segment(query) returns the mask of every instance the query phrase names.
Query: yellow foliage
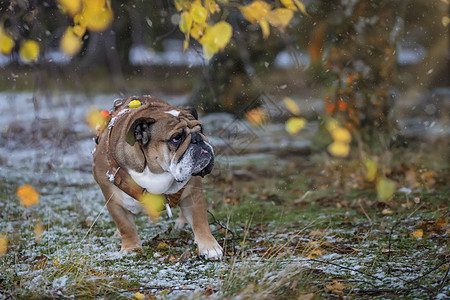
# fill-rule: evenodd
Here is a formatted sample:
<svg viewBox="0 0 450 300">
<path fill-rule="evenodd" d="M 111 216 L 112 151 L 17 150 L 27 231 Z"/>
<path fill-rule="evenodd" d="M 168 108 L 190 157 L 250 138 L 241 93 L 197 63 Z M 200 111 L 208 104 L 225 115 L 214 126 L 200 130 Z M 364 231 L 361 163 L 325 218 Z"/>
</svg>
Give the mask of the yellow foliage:
<svg viewBox="0 0 450 300">
<path fill-rule="evenodd" d="M 23 207 L 28 207 L 35 204 L 39 201 L 39 193 L 31 186 L 27 184 L 20 186 L 16 191 L 16 193 L 20 201 L 21 205 L 25 206 Z"/>
<path fill-rule="evenodd" d="M 244 17 L 251 23 L 254 24 L 258 23 L 262 20 L 265 19 L 271 9 L 271 5 L 266 2 L 260 0 L 256 0 L 246 6 L 240 6 L 239 8 Z"/>
<path fill-rule="evenodd" d="M 351 135 L 349 131 L 345 128 L 341 127 L 338 127 L 331 131 L 332 137 L 334 141 L 343 143 L 347 143 L 347 144 L 351 142 Z"/>
<path fill-rule="evenodd" d="M 376 163 L 371 158 L 367 157 L 364 159 L 365 173 L 365 177 L 367 181 L 372 182 L 376 179 L 377 171 L 378 167 Z"/>
<path fill-rule="evenodd" d="M 75 34 L 73 27 L 68 27 L 62 37 L 60 41 L 60 47 L 64 54 L 68 56 L 72 57 L 77 54 L 80 50 L 82 45 L 82 42 L 80 38 L 77 34 Z"/>
<path fill-rule="evenodd" d="M 190 30 L 192 26 L 192 18 L 191 14 L 187 12 L 183 12 L 181 15 L 180 20 L 179 27 L 182 33 L 183 32 L 185 34 L 189 34 Z"/>
<path fill-rule="evenodd" d="M 81 25 L 76 25 L 73 27 L 73 31 L 75 35 L 76 34 L 79 38 L 82 38 L 86 31 L 86 27 L 85 27 Z"/>
<path fill-rule="evenodd" d="M 308 256 L 309 258 L 314 259 L 318 256 L 324 255 L 322 254 L 324 253 L 320 250 L 318 249 L 314 249 L 316 250 L 311 251 L 309 255 Z"/>
<path fill-rule="evenodd" d="M 284 103 L 289 111 L 295 115 L 300 115 L 300 109 L 296 103 L 296 102 L 291 99 L 292 98 L 286 97 L 283 100 Z"/>
<path fill-rule="evenodd" d="M 224 21 L 222 21 L 217 23 L 213 26 L 206 28 L 205 33 L 200 41 L 203 46 L 203 50 L 206 58 L 209 59 L 216 53 L 220 50 L 223 50 L 230 40 L 232 35 L 232 28 L 230 24 Z"/>
<path fill-rule="evenodd" d="M 61 6 L 64 12 L 68 13 L 69 15 L 73 16 L 80 12 L 82 8 L 82 4 L 81 0 L 57 0 L 57 1 Z"/>
<path fill-rule="evenodd" d="M 339 295 L 343 295 L 343 290 L 345 286 L 344 284 L 334 279 L 333 281 L 325 286 L 325 291 L 328 292 Z"/>
<path fill-rule="evenodd" d="M 22 61 L 28 63 L 36 60 L 39 54 L 39 45 L 36 41 L 30 40 L 25 40 L 21 45 L 19 50 L 19 54 Z"/>
<path fill-rule="evenodd" d="M 160 212 L 164 209 L 164 207 L 166 200 L 165 196 L 161 194 L 156 194 L 144 193 L 138 200 L 140 201 L 144 208 L 148 216 L 155 222 L 159 219 Z"/>
<path fill-rule="evenodd" d="M 299 133 L 301 129 L 303 129 L 307 122 L 308 121 L 304 118 L 294 117 L 288 119 L 285 125 L 286 131 L 291 134 L 297 134 Z"/>
<path fill-rule="evenodd" d="M 135 299 L 139 300 L 143 300 L 145 297 L 145 295 L 139 292 L 136 292 L 134 296 Z"/>
<path fill-rule="evenodd" d="M 87 29 L 98 32 L 103 31 L 109 26 L 113 19 L 113 13 L 109 1 L 107 6 L 104 0 L 83 0 L 84 8 L 82 12 L 79 20 L 80 24 L 85 25 Z"/>
<path fill-rule="evenodd" d="M 0 235 L 0 256 L 4 256 L 7 252 L 8 248 L 8 240 L 6 235 L 5 234 L 1 234 L 3 235 Z"/>
<path fill-rule="evenodd" d="M 3 27 L 0 24 L 0 53 L 2 53 L 5 55 L 9 55 L 13 48 L 15 43 L 14 42 L 14 41 L 10 35 L 4 31 Z"/>
<path fill-rule="evenodd" d="M 334 142 L 328 146 L 328 149 L 329 153 L 336 157 L 343 158 L 344 158 L 348 156 L 350 151 L 350 147 L 348 143 L 340 142 L 341 141 L 336 141 Z"/>
<path fill-rule="evenodd" d="M 267 20 L 271 25 L 280 29 L 280 30 L 284 30 L 284 29 L 290 22 L 293 16 L 293 11 L 285 8 L 278 8 L 278 9 L 271 10 L 267 16 Z"/>
<path fill-rule="evenodd" d="M 91 108 L 86 115 L 85 120 L 88 126 L 95 130 L 95 131 L 103 129 L 106 125 L 106 121 L 108 120 L 108 117 L 102 114 L 100 110 L 96 108 Z"/>
<path fill-rule="evenodd" d="M 298 11 L 300 10 L 303 14 L 308 15 L 305 5 L 300 1 L 298 0 L 281 0 L 281 3 L 287 8 L 294 11 Z"/>
<path fill-rule="evenodd" d="M 390 199 L 393 195 L 396 187 L 395 182 L 383 176 L 378 178 L 376 188 L 379 201 L 385 201 Z"/>
<path fill-rule="evenodd" d="M 208 11 L 202 6 L 197 4 L 193 4 L 191 8 L 190 13 L 194 22 L 201 24 L 206 22 L 208 15 Z"/>
</svg>

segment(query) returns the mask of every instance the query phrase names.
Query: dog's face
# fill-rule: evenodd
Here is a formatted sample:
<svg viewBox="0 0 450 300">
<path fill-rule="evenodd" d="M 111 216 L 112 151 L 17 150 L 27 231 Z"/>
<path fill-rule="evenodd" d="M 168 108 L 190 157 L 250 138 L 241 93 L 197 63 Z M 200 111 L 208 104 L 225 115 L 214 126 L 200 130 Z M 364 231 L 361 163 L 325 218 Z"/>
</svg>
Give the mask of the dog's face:
<svg viewBox="0 0 450 300">
<path fill-rule="evenodd" d="M 204 135 L 202 125 L 197 119 L 197 114 L 195 110 L 191 109 L 172 110 L 164 112 L 164 115 L 156 120 L 151 117 L 141 117 L 137 119 L 129 126 L 126 136 L 126 140 L 129 145 L 134 147 L 137 142 L 145 158 L 146 166 L 152 174 L 160 174 L 164 172 L 170 173 L 177 182 L 186 182 L 192 176 L 204 176 L 210 173 L 214 164 L 214 154 L 213 149 Z"/>
</svg>

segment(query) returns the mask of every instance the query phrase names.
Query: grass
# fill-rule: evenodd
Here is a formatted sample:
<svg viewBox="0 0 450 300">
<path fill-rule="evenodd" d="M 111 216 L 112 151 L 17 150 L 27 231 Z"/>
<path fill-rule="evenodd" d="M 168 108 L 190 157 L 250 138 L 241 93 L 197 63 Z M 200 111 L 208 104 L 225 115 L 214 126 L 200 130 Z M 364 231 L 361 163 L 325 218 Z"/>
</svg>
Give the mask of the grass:
<svg viewBox="0 0 450 300">
<path fill-rule="evenodd" d="M 207 262 L 198 260 L 190 229 L 174 230 L 172 221 L 164 213 L 159 223 L 151 224 L 145 215 L 136 220 L 143 243 L 143 251 L 132 255 L 119 256 L 120 239 L 114 236 L 115 226 L 104 207 L 100 192 L 85 167 L 75 171 L 61 164 L 56 170 L 48 167 L 46 160 L 36 161 L 18 170 L 14 164 L 1 166 L 0 195 L 0 231 L 8 238 L 8 252 L 0 258 L 0 298 L 33 299 L 66 297 L 128 299 L 138 291 L 148 298 L 192 298 L 213 295 L 218 298 L 252 298 L 311 299 L 347 297 L 352 298 L 444 298 L 449 296 L 449 216 L 448 201 L 450 197 L 449 174 L 440 145 L 433 145 L 434 150 L 422 151 L 420 158 L 410 149 L 392 168 L 390 177 L 401 187 L 410 184 L 411 176 L 415 176 L 415 186 L 408 195 L 397 191 L 389 201 L 377 201 L 373 184 L 365 182 L 360 163 L 352 160 L 334 160 L 322 154 L 280 157 L 272 156 L 262 164 L 259 159 L 242 160 L 235 166 L 223 166 L 223 170 L 205 178 L 205 191 L 210 203 L 212 232 L 227 251 L 223 262 Z M 39 204 L 26 208 L 20 206 L 14 191 L 22 183 L 30 183 L 42 192 Z M 35 225 L 40 222 L 45 226 L 42 236 L 36 238 Z M 74 184 L 70 178 L 86 178 L 84 183 Z M 405 166 L 406 159 L 415 163 Z M 37 169 L 41 176 L 34 176 Z"/>
</svg>

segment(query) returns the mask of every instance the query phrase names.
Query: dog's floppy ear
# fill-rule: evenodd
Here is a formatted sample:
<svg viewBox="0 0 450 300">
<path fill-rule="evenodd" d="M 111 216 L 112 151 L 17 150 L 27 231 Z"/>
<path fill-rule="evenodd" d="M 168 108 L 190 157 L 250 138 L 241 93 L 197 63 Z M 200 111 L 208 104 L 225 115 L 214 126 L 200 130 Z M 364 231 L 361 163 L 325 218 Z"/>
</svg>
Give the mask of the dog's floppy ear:
<svg viewBox="0 0 450 300">
<path fill-rule="evenodd" d="M 190 114 L 197 120 L 198 120 L 198 114 L 197 110 L 193 107 L 183 107 L 183 110 Z"/>
<path fill-rule="evenodd" d="M 138 141 L 144 146 L 150 141 L 151 135 L 151 127 L 155 120 L 149 117 L 141 117 L 134 121 L 131 126 L 129 126 L 126 136 L 125 140 L 129 145 L 134 146 L 135 142 Z"/>
</svg>

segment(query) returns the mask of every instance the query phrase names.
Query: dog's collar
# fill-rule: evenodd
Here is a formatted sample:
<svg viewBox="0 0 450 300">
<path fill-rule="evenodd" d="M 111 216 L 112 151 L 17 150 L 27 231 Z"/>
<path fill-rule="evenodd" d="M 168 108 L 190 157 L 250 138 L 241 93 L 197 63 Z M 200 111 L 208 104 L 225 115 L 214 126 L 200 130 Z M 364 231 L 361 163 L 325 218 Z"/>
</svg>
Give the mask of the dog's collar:
<svg viewBox="0 0 450 300">
<path fill-rule="evenodd" d="M 145 192 L 146 194 L 146 189 L 140 186 L 135 182 L 127 171 L 121 168 L 113 156 L 110 147 L 110 139 L 112 130 L 115 122 L 119 118 L 126 114 L 127 105 L 125 107 L 126 100 L 119 99 L 114 102 L 114 106 L 111 110 L 103 127 L 97 133 L 95 140 L 97 147 L 100 135 L 105 129 L 108 130 L 106 137 L 106 154 L 109 167 L 106 175 L 113 184 L 125 193 L 135 199 L 140 200 Z M 181 198 L 181 196 L 185 188 L 184 187 L 174 194 L 165 194 L 167 200 L 167 204 L 171 207 L 177 206 Z M 171 214 L 169 208 L 168 210 L 169 215 Z"/>
</svg>

